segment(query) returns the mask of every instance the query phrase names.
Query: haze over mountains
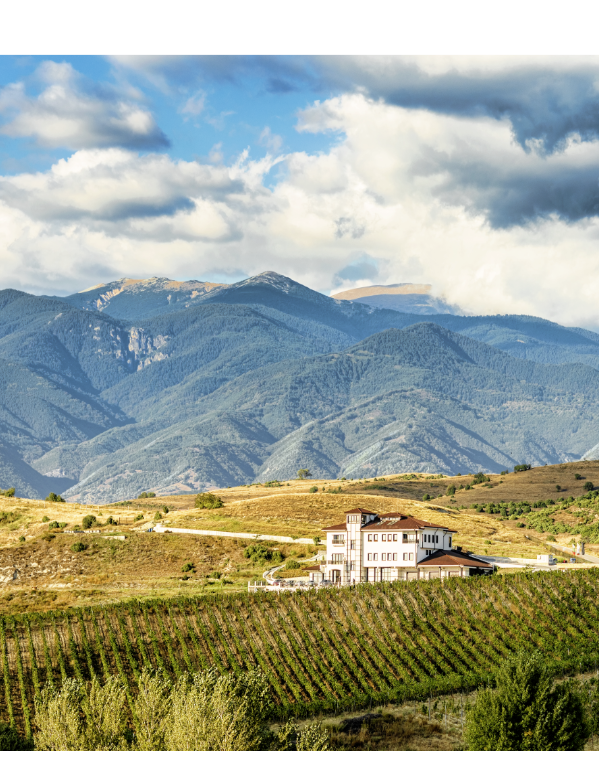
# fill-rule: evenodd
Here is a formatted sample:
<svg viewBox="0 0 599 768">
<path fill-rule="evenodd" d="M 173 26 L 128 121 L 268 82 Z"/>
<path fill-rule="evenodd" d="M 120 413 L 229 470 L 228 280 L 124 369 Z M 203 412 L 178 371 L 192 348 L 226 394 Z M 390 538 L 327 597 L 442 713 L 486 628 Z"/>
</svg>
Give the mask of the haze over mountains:
<svg viewBox="0 0 599 768">
<path fill-rule="evenodd" d="M 523 461 L 538 464 L 575 460 L 599 442 L 599 335 L 583 329 L 566 328 L 539 318 L 519 316 L 467 317 L 449 314 L 415 314 L 327 297 L 270 271 L 232 285 L 171 281 L 165 278 L 118 281 L 64 298 L 34 296 L 14 290 L 0 291 L 0 357 L 3 361 L 0 395 L 0 486 L 14 486 L 20 496 L 43 496 L 53 489 L 70 499 L 102 502 L 134 497 L 144 490 L 173 493 L 293 476 L 301 466 L 321 477 L 361 477 L 401 471 L 445 472 L 496 471 Z"/>
</svg>

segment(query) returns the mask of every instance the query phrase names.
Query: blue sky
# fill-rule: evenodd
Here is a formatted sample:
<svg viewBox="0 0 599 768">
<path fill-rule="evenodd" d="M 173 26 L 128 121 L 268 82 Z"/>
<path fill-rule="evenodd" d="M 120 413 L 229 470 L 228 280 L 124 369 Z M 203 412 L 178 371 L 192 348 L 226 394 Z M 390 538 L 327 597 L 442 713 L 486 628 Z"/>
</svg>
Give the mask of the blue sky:
<svg viewBox="0 0 599 768">
<path fill-rule="evenodd" d="M 439 295 L 471 312 L 537 314 L 565 323 L 598 327 L 599 159 L 599 57 L 348 56 L 120 56 L 1 57 L 0 64 L 0 287 L 61 295 L 124 277 L 167 276 L 176 279 L 235 280 L 267 270 L 276 270 L 325 293 L 373 283 L 428 282 Z"/>
</svg>

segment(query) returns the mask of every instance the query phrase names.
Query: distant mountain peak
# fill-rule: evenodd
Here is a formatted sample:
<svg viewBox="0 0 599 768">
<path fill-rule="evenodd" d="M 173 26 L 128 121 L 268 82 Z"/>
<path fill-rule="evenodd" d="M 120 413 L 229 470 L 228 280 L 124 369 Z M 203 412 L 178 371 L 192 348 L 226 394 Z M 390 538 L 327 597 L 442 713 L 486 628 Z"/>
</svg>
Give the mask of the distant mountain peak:
<svg viewBox="0 0 599 768">
<path fill-rule="evenodd" d="M 356 302 L 380 309 L 387 309 L 407 313 L 428 315 L 435 314 L 461 314 L 461 310 L 432 295 L 432 286 L 428 284 L 401 283 L 390 285 L 374 285 L 357 288 L 334 294 L 330 297 L 336 300 Z"/>
</svg>

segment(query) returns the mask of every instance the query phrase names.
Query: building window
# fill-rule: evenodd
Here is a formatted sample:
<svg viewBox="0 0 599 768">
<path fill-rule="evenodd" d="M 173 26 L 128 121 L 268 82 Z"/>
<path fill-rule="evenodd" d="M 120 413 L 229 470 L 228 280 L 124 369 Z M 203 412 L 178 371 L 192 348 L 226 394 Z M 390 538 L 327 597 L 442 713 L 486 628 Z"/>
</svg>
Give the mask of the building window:
<svg viewBox="0 0 599 768">
<path fill-rule="evenodd" d="M 332 543 L 335 544 L 343 544 L 345 543 L 345 539 L 344 535 L 333 535 L 332 539 Z"/>
<path fill-rule="evenodd" d="M 392 560 L 392 553 L 387 553 L 387 560 L 390 561 Z"/>
<path fill-rule="evenodd" d="M 332 554 L 332 562 L 335 563 L 342 563 L 343 561 L 343 557 L 344 557 L 342 553 L 337 554 L 333 553 L 335 554 Z"/>
<path fill-rule="evenodd" d="M 396 542 L 397 540 L 397 534 L 393 534 L 393 541 Z"/>
<path fill-rule="evenodd" d="M 354 571 L 355 569 L 355 562 L 352 561 L 350 564 L 350 571 Z"/>
<path fill-rule="evenodd" d="M 452 544 L 452 538 L 450 535 L 448 542 L 449 540 L 449 547 L 451 550 Z"/>
<path fill-rule="evenodd" d="M 373 540 L 372 538 L 372 534 L 368 534 L 368 541 L 372 541 Z"/>
<path fill-rule="evenodd" d="M 384 553 L 382 553 L 381 558 L 384 561 L 386 561 L 386 554 Z"/>
<path fill-rule="evenodd" d="M 368 553 L 367 558 L 368 561 L 371 561 L 372 559 L 372 553 Z"/>
<path fill-rule="evenodd" d="M 378 554 L 376 553 L 373 554 L 373 558 L 376 562 L 378 559 Z"/>
<path fill-rule="evenodd" d="M 356 542 L 355 540 L 351 540 L 350 543 L 350 548 L 351 550 L 355 550 L 356 548 Z"/>
<path fill-rule="evenodd" d="M 408 553 L 403 553 L 403 560 L 406 561 L 410 558 L 408 558 Z"/>
<path fill-rule="evenodd" d="M 435 535 L 435 543 L 437 544 L 439 539 L 438 535 Z"/>
<path fill-rule="evenodd" d="M 356 523 L 360 522 L 360 516 L 358 515 L 348 515 L 347 520 L 348 523 Z"/>
<path fill-rule="evenodd" d="M 409 554 L 409 559 L 411 562 L 414 558 L 414 554 L 415 553 L 411 552 Z"/>
<path fill-rule="evenodd" d="M 397 561 L 398 557 L 397 559 L 397 553 L 393 553 L 393 560 L 396 561 Z"/>
<path fill-rule="evenodd" d="M 378 541 L 378 535 L 376 534 L 374 534 L 374 540 L 375 542 Z"/>
</svg>

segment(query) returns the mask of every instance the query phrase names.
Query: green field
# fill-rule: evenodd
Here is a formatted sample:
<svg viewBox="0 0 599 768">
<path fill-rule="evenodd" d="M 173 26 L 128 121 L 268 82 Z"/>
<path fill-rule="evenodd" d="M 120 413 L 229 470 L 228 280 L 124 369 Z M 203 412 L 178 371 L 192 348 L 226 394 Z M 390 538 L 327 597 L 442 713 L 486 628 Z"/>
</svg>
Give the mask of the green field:
<svg viewBox="0 0 599 768">
<path fill-rule="evenodd" d="M 162 668 L 171 676 L 213 665 L 223 672 L 258 666 L 267 674 L 281 717 L 327 713 L 472 689 L 492 679 L 494 669 L 505 655 L 519 649 L 540 649 L 556 675 L 574 674 L 599 667 L 599 609 L 596 599 L 599 569 L 550 573 L 521 573 L 507 576 L 410 583 L 397 582 L 297 593 L 215 596 L 124 602 L 84 609 L 24 614 L 0 619 L 3 683 L 0 718 L 15 724 L 25 734 L 33 728 L 34 694 L 49 680 L 59 683 L 62 678 L 120 675 L 131 695 L 143 666 Z"/>
</svg>

